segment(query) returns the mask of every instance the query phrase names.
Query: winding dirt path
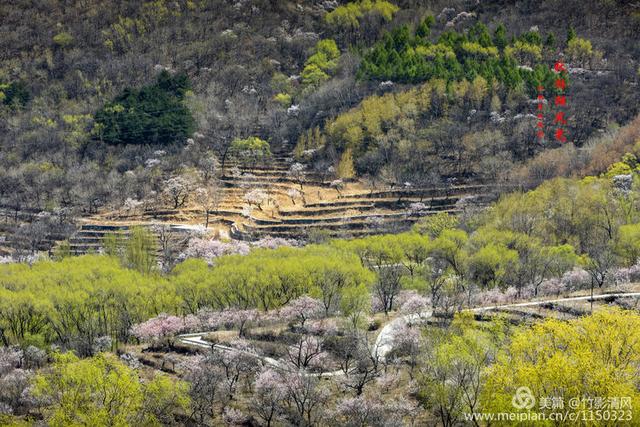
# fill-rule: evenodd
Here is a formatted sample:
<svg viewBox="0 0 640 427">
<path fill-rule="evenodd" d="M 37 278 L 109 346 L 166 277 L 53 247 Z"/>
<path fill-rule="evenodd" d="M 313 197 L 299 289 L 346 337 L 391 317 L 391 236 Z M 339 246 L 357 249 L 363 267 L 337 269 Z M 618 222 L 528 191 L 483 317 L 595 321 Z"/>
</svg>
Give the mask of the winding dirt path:
<svg viewBox="0 0 640 427">
<path fill-rule="evenodd" d="M 430 311 L 398 317 L 389 322 L 381 329 L 371 350 L 382 361 L 392 349 L 396 331 L 406 323 L 418 323 L 425 322 L 431 318 L 433 313 Z M 630 293 L 622 293 L 602 294 L 591 296 L 570 297 L 490 306 L 477 307 L 463 310 L 464 311 L 480 312 L 498 309 L 539 306 L 546 304 L 574 302 L 581 301 L 600 300 L 610 298 L 617 298 L 640 297 L 640 291 Z M 213 344 L 203 339 L 207 332 L 178 335 L 179 342 L 188 346 L 243 353 L 260 360 L 265 364 L 281 370 L 291 369 L 285 362 L 219 344 Z M 332 377 L 345 375 L 343 370 L 323 373 L 309 373 L 305 375 L 321 377 Z"/>
</svg>

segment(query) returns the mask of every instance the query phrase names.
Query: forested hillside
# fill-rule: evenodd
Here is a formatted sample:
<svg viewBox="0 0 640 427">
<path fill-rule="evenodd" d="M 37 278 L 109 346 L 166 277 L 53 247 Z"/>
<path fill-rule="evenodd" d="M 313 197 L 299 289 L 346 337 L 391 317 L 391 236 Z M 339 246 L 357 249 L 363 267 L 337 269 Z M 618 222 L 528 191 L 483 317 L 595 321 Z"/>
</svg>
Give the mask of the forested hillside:
<svg viewBox="0 0 640 427">
<path fill-rule="evenodd" d="M 332 180 L 358 177 L 393 186 L 405 182 L 427 186 L 439 185 L 451 178 L 494 183 L 501 175 L 542 150 L 561 145 L 554 139 L 550 108 L 545 140 L 535 139 L 535 88 L 540 83 L 548 88 L 547 99 L 554 97 L 552 65 L 560 59 L 568 64 L 567 136 L 577 147 L 637 115 L 637 9 L 627 2 L 516 2 L 506 9 L 497 2 L 363 2 L 157 1 L 110 4 L 89 1 L 66 4 L 21 2 L 2 5 L 0 81 L 2 85 L 2 199 L 7 215 L 41 211 L 86 214 L 122 206 L 127 199 L 148 203 L 162 198 L 167 182 L 195 170 L 205 174 L 212 164 L 224 164 L 234 140 L 257 136 L 270 144 L 271 151 L 296 156 L 309 172 L 322 173 L 327 186 Z M 179 98 L 159 97 L 154 84 L 163 70 L 177 80 Z"/>
</svg>

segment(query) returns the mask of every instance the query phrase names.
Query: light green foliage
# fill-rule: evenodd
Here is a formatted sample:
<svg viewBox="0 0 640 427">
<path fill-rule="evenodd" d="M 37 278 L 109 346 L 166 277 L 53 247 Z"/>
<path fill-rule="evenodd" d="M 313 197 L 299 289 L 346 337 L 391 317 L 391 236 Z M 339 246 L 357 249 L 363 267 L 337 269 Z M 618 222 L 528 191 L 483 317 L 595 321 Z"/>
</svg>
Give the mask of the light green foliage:
<svg viewBox="0 0 640 427">
<path fill-rule="evenodd" d="M 324 130 L 327 145 L 333 146 L 340 155 L 351 148 L 356 173 L 360 175 L 381 176 L 383 168 L 387 167 L 410 180 L 412 176 L 425 176 L 428 171 L 438 170 L 442 174 L 446 169 L 455 174 L 475 173 L 481 175 L 489 175 L 494 168 L 486 163 L 496 159 L 511 159 L 505 139 L 500 131 L 477 133 L 478 138 L 465 135 L 462 145 L 454 156 L 453 146 L 436 142 L 447 138 L 448 128 L 453 125 L 448 116 L 448 111 L 453 109 L 478 108 L 491 105 L 491 99 L 496 97 L 496 102 L 500 102 L 491 83 L 481 75 L 477 75 L 470 81 L 463 79 L 449 84 L 441 79 L 435 79 L 408 90 L 387 93 L 383 95 L 374 95 L 364 99 L 359 105 L 326 122 Z M 458 155 L 456 161 L 451 160 Z"/>
<path fill-rule="evenodd" d="M 463 42 L 461 46 L 463 51 L 468 55 L 480 58 L 493 56 L 494 57 L 498 57 L 498 50 L 495 46 L 484 47 L 480 44 L 476 42 Z"/>
<path fill-rule="evenodd" d="M 68 240 L 59 243 L 54 249 L 53 255 L 53 259 L 58 260 L 60 260 L 71 256 L 71 248 L 70 244 Z"/>
<path fill-rule="evenodd" d="M 141 227 L 134 227 L 130 232 L 125 244 L 124 261 L 127 266 L 136 270 L 144 274 L 149 274 L 157 268 L 156 256 L 157 244 L 156 238 L 148 229 Z"/>
<path fill-rule="evenodd" d="M 189 384 L 183 381 L 176 380 L 162 373 L 155 373 L 153 380 L 143 383 L 143 400 L 142 405 L 143 411 L 147 416 L 151 424 L 169 425 L 174 423 L 174 415 L 177 413 L 183 413 L 190 408 L 190 399 L 188 394 Z"/>
<path fill-rule="evenodd" d="M 445 212 L 442 212 L 437 214 L 428 216 L 415 223 L 414 230 L 421 234 L 425 234 L 433 239 L 439 237 L 444 230 L 456 228 L 459 221 L 457 217 Z"/>
<path fill-rule="evenodd" d="M 559 277 L 579 262 L 578 257 L 571 245 L 545 246 L 541 243 L 539 238 L 508 230 L 501 230 L 488 227 L 481 227 L 474 234 L 470 243 L 474 253 L 468 261 L 471 276 L 479 283 L 485 286 L 513 286 L 519 291 L 527 285 L 532 285 L 537 296 L 538 287 L 543 280 L 553 277 Z"/>
<path fill-rule="evenodd" d="M 79 257 L 69 257 L 57 262 L 44 261 L 36 263 L 31 267 L 21 264 L 4 265 L 0 267 L 0 326 L 10 343 L 22 343 L 33 339 L 48 343 L 54 342 L 67 343 L 77 336 L 89 343 L 97 337 L 107 335 L 122 341 L 128 340 L 131 324 L 145 320 L 162 312 L 174 312 L 181 302 L 172 284 L 164 278 L 152 275 L 144 276 L 137 272 L 123 268 L 116 258 L 94 255 Z"/>
<path fill-rule="evenodd" d="M 486 288 L 499 287 L 505 287 L 509 271 L 516 267 L 519 260 L 517 252 L 499 244 L 490 243 L 482 247 L 471 256 L 468 261 L 468 266 L 470 278 L 480 285 Z"/>
<path fill-rule="evenodd" d="M 316 64 L 309 64 L 304 67 L 301 73 L 302 82 L 308 86 L 316 86 L 325 81 L 329 79 L 329 75 L 324 71 Z"/>
<path fill-rule="evenodd" d="M 521 41 L 516 41 L 514 45 L 506 47 L 505 52 L 506 55 L 515 59 L 521 64 L 533 64 L 542 59 L 542 51 L 541 46 Z"/>
<path fill-rule="evenodd" d="M 446 331 L 436 330 L 428 330 L 427 339 L 421 373 L 418 379 L 420 400 L 441 420 L 443 425 L 457 425 L 456 421 L 462 421 L 465 414 L 479 411 L 479 398 L 488 375 L 483 370 L 492 360 L 506 337 L 505 325 L 499 320 L 483 326 L 475 324 L 472 313 L 459 313 L 455 318 L 451 325 Z"/>
<path fill-rule="evenodd" d="M 268 142 L 258 137 L 253 136 L 245 139 L 238 138 L 232 141 L 228 151 L 229 155 L 238 159 L 247 165 L 250 165 L 263 160 L 271 156 L 270 146 Z"/>
<path fill-rule="evenodd" d="M 310 129 L 300 135 L 299 139 L 294 151 L 294 155 L 299 159 L 303 157 L 305 150 L 315 150 L 320 149 L 324 147 L 326 143 L 326 139 L 323 133 L 321 132 L 319 126 L 314 128 Z"/>
<path fill-rule="evenodd" d="M 489 91 L 488 81 L 478 74 L 472 81 L 469 88 L 468 97 L 472 104 L 475 108 L 480 108 L 484 99 L 487 98 Z"/>
<path fill-rule="evenodd" d="M 337 169 L 337 175 L 342 179 L 351 179 L 355 177 L 355 173 L 353 157 L 351 149 L 346 149 L 343 153 L 340 159 Z"/>
<path fill-rule="evenodd" d="M 640 258 L 640 224 L 636 223 L 637 224 L 627 224 L 620 227 L 618 231 L 618 238 L 616 250 L 618 254 L 622 257 L 626 265 L 630 266 L 636 263 Z"/>
<path fill-rule="evenodd" d="M 628 175 L 633 173 L 639 170 L 640 165 L 635 155 L 631 153 L 628 153 L 623 156 L 622 160 L 611 165 L 604 176 L 611 178 L 617 175 Z"/>
<path fill-rule="evenodd" d="M 73 36 L 70 34 L 66 32 L 62 32 L 57 34 L 53 37 L 53 42 L 58 45 L 62 47 L 66 47 L 72 44 L 74 40 Z"/>
<path fill-rule="evenodd" d="M 180 314 L 193 313 L 202 307 L 224 308 L 228 307 L 274 309 L 303 294 L 309 294 L 322 299 L 328 311 L 339 309 L 342 290 L 352 287 L 367 286 L 373 281 L 373 274 L 362 265 L 356 254 L 325 246 L 309 246 L 304 248 L 281 248 L 274 250 L 255 250 L 246 256 L 227 256 L 217 259 L 214 269 L 201 260 L 189 260 L 177 266 L 172 275 L 165 277 L 149 274 L 143 275 L 133 270 L 123 268 L 115 258 L 97 255 L 66 258 L 59 262 L 39 262 L 30 267 L 20 264 L 0 265 L 0 328 L 10 343 L 21 343 L 37 337 L 44 343 L 59 342 L 66 343 L 78 336 L 90 343 L 98 336 L 107 335 L 127 342 L 131 325 L 163 312 Z M 135 240 L 135 251 L 143 251 L 139 241 L 145 238 L 141 236 Z M 141 255 L 143 268 L 146 257 Z"/>
<path fill-rule="evenodd" d="M 451 269 L 460 277 L 465 276 L 465 267 L 464 262 L 467 257 L 465 247 L 468 241 L 468 236 L 465 231 L 457 229 L 446 229 L 433 241 L 432 250 L 432 255 L 446 262 Z"/>
<path fill-rule="evenodd" d="M 600 58 L 602 54 L 594 50 L 590 41 L 579 37 L 575 37 L 570 40 L 565 51 L 571 61 L 574 61 L 580 64 L 585 64 L 592 59 L 596 59 Z"/>
<path fill-rule="evenodd" d="M 566 405 L 572 399 L 625 396 L 630 398 L 633 420 L 640 416 L 640 395 L 638 391 L 636 366 L 640 361 L 640 316 L 635 312 L 616 309 L 604 309 L 589 316 L 569 321 L 547 320 L 532 327 L 522 327 L 514 334 L 508 347 L 501 352 L 496 363 L 485 371 L 487 381 L 481 395 L 481 406 L 483 412 L 513 412 L 512 399 L 517 387 L 528 387 L 536 398 L 547 397 L 562 397 Z M 551 411 L 536 405 L 531 412 Z M 550 422 L 539 425 L 556 425 Z"/>
<path fill-rule="evenodd" d="M 367 98 L 358 106 L 340 115 L 326 124 L 325 131 L 330 141 L 339 147 L 351 147 L 357 151 L 365 140 L 376 140 L 384 135 L 383 129 L 392 126 L 401 119 L 416 120 L 423 114 L 427 113 L 431 104 L 432 91 L 437 82 L 424 84 L 418 87 L 404 92 L 390 93 L 380 96 L 375 95 Z"/>
<path fill-rule="evenodd" d="M 284 108 L 286 108 L 290 107 L 292 102 L 292 98 L 291 95 L 284 93 L 278 93 L 274 98 L 274 99 L 278 104 Z"/>
<path fill-rule="evenodd" d="M 357 29 L 360 25 L 360 20 L 367 15 L 377 15 L 386 21 L 390 21 L 399 9 L 394 4 L 384 0 L 361 0 L 348 3 L 340 6 L 325 15 L 325 20 L 328 24 L 338 28 L 349 29 Z"/>
<path fill-rule="evenodd" d="M 245 152 L 258 153 L 262 155 L 266 155 L 270 154 L 270 148 L 269 143 L 257 137 L 251 137 L 244 139 L 236 139 L 233 141 L 230 149 L 234 152 L 240 153 Z"/>
<path fill-rule="evenodd" d="M 398 263 L 403 259 L 403 250 L 402 245 L 409 234 L 406 233 L 395 235 L 382 235 L 350 240 L 338 240 L 331 242 L 332 246 L 357 254 L 363 264 L 372 269 L 378 268 L 380 266 Z"/>
<path fill-rule="evenodd" d="M 115 233 L 106 233 L 102 240 L 102 247 L 105 254 L 111 256 L 121 256 L 122 254 L 123 241 L 120 235 Z"/>
<path fill-rule="evenodd" d="M 154 379 L 145 383 L 141 383 L 136 372 L 117 359 L 114 355 L 102 354 L 89 359 L 80 360 L 71 353 L 56 355 L 53 366 L 38 375 L 35 380 L 34 394 L 49 404 L 43 411 L 48 424 L 54 427 L 75 425 L 114 426 L 160 425 L 158 416 L 170 418 L 173 410 L 188 408 L 189 401 L 186 392 L 186 384 L 171 380 L 161 374 L 157 374 Z"/>
<path fill-rule="evenodd" d="M 291 90 L 291 83 L 288 77 L 284 74 L 280 72 L 273 73 L 270 83 L 271 87 L 275 92 L 288 94 Z"/>
<path fill-rule="evenodd" d="M 131 49 L 136 40 L 143 38 L 152 33 L 154 29 L 164 24 L 173 17 L 180 16 L 182 7 L 179 3 L 166 0 L 153 0 L 141 2 L 139 12 L 135 17 L 125 16 L 118 16 L 118 20 L 102 31 L 105 46 L 112 51 L 123 53 Z M 195 5 L 191 2 L 187 2 L 187 8 L 192 9 Z"/>
<path fill-rule="evenodd" d="M 63 122 L 65 126 L 65 141 L 71 149 L 76 150 L 83 146 L 87 143 L 90 136 L 90 130 L 92 126 L 93 119 L 91 115 L 87 114 L 73 115 L 67 114 L 62 116 Z"/>
<path fill-rule="evenodd" d="M 369 290 L 363 283 L 358 286 L 352 286 L 344 289 L 341 294 L 340 308 L 342 313 L 348 320 L 353 328 L 361 328 L 365 326 L 366 316 L 371 310 L 371 296 Z"/>
<path fill-rule="evenodd" d="M 314 48 L 314 54 L 309 57 L 305 63 L 305 66 L 301 73 L 302 82 L 308 86 L 315 86 L 329 79 L 331 73 L 337 68 L 337 61 L 340 56 L 340 52 L 334 40 L 330 39 L 323 39 L 318 42 Z"/>
<path fill-rule="evenodd" d="M 431 44 L 429 45 L 420 45 L 415 48 L 415 53 L 416 53 L 430 59 L 434 59 L 440 57 L 451 60 L 456 58 L 455 52 L 451 46 L 443 44 Z"/>
<path fill-rule="evenodd" d="M 187 310 L 194 313 L 200 308 L 208 306 L 218 308 L 233 306 L 244 308 L 257 307 L 265 310 L 277 308 L 292 299 L 305 294 L 309 294 L 322 300 L 328 310 L 339 307 L 340 293 L 345 288 L 371 283 L 373 279 L 372 274 L 364 268 L 355 255 L 334 250 L 327 247 L 311 245 L 301 249 L 293 248 L 280 248 L 273 250 L 253 250 L 249 256 L 236 255 L 218 258 L 215 268 L 210 268 L 204 262 L 197 260 L 189 260 L 177 266 L 174 272 L 174 281 Z"/>
<path fill-rule="evenodd" d="M 330 39 L 323 39 L 318 42 L 315 47 L 315 53 L 307 59 L 306 63 L 307 65 L 314 64 L 324 71 L 331 71 L 336 68 L 337 64 L 336 60 L 340 57 L 340 52 L 334 40 Z"/>
<path fill-rule="evenodd" d="M 567 242 L 582 251 L 591 245 L 614 237 L 617 229 L 624 222 L 629 222 L 638 215 L 637 211 L 626 203 L 625 196 L 612 190 L 610 179 L 587 178 L 583 180 L 557 179 L 545 183 L 536 189 L 525 194 L 515 193 L 506 197 L 494 207 L 484 221 L 496 228 L 515 231 L 538 237 L 543 243 L 560 244 Z"/>
</svg>

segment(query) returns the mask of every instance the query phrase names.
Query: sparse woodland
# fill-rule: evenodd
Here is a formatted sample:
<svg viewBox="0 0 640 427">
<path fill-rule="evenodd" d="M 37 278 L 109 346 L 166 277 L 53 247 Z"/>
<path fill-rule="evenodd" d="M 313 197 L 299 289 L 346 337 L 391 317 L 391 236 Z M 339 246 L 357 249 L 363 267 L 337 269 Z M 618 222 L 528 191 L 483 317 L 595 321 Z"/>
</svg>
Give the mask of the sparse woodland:
<svg viewBox="0 0 640 427">
<path fill-rule="evenodd" d="M 473 426 L 495 425 L 471 414 L 511 412 L 520 387 L 527 387 L 539 403 L 580 398 L 629 398 L 619 421 L 633 426 L 640 417 L 640 183 L 639 6 L 622 0 L 480 1 L 346 0 L 336 1 L 210 0 L 85 2 L 3 2 L 0 12 L 0 424 L 63 426 Z M 566 144 L 554 139 L 555 95 L 566 94 Z M 536 138 L 537 111 L 544 112 L 545 138 Z M 611 425 L 611 419 L 584 419 L 576 425 Z M 535 406 L 521 411 L 555 413 L 558 407 Z M 552 70 L 558 60 L 568 66 L 561 74 Z M 564 91 L 555 86 L 559 76 L 567 83 Z M 544 103 L 536 97 L 544 86 Z"/>
</svg>

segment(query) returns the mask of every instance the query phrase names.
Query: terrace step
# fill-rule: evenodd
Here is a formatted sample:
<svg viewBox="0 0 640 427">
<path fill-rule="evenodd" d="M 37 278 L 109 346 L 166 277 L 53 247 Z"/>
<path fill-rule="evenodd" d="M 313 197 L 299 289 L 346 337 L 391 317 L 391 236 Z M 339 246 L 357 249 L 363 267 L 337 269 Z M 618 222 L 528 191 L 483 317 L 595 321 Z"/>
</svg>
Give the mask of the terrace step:
<svg viewBox="0 0 640 427">
<path fill-rule="evenodd" d="M 389 219 L 402 219 L 413 218 L 417 219 L 421 216 L 425 216 L 429 215 L 430 211 L 424 211 L 411 217 L 406 212 L 394 213 L 380 213 L 340 216 L 301 218 L 291 218 L 291 217 L 276 219 L 265 219 L 251 218 L 253 222 L 259 225 L 274 224 L 280 224 L 284 225 L 291 224 L 301 225 L 308 224 L 330 224 L 340 222 L 344 223 L 353 222 L 361 220 L 370 220 L 374 218 Z"/>
<path fill-rule="evenodd" d="M 347 212 L 351 210 L 356 210 L 361 211 L 368 210 L 372 210 L 376 208 L 373 202 L 366 204 L 356 204 L 344 206 L 317 208 L 313 207 L 307 208 L 308 204 L 302 209 L 288 210 L 279 210 L 279 214 L 284 217 L 293 216 L 320 216 L 325 214 L 343 212 Z"/>
</svg>

